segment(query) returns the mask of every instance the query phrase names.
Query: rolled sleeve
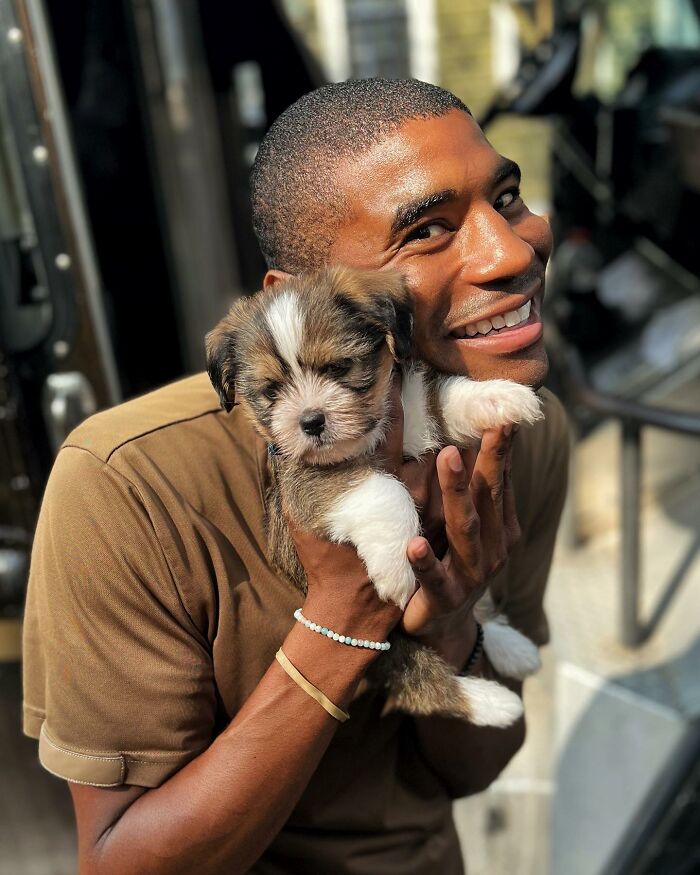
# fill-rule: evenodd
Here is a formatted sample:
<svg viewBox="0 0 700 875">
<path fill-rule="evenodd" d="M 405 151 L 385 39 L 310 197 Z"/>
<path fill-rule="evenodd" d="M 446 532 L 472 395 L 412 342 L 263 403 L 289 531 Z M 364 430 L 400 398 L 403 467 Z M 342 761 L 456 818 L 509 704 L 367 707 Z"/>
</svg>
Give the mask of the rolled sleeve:
<svg viewBox="0 0 700 875">
<path fill-rule="evenodd" d="M 82 448 L 66 447 L 60 452 L 47 486 L 35 536 L 24 621 L 24 733 L 39 739 L 39 759 L 49 771 L 67 780 L 99 786 L 135 785 L 156 787 L 211 744 L 216 708 L 216 696 L 210 648 L 186 610 L 152 520 L 135 486 L 109 465 Z"/>
</svg>

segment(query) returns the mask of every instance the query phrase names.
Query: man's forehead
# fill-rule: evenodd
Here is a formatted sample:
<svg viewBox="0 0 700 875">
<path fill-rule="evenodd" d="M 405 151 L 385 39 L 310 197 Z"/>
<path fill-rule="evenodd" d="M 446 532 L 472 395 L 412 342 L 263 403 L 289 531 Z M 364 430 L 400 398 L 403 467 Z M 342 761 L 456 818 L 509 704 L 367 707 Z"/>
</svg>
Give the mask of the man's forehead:
<svg viewBox="0 0 700 875">
<path fill-rule="evenodd" d="M 456 190 L 480 186 L 496 173 L 504 160 L 493 148 L 471 116 L 457 109 L 439 117 L 412 119 L 360 154 L 338 164 L 337 181 L 353 214 L 372 214 L 393 224 L 398 208 L 419 198 L 426 198 L 449 189 Z"/>
</svg>

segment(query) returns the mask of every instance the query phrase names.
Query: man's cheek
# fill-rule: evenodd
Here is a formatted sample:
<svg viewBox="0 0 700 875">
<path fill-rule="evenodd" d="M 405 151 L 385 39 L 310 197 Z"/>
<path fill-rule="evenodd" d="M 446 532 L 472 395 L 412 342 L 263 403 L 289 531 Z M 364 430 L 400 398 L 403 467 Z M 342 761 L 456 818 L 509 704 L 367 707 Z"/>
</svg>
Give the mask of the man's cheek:
<svg viewBox="0 0 700 875">
<path fill-rule="evenodd" d="M 518 233 L 524 240 L 530 244 L 544 264 L 546 264 L 551 254 L 553 246 L 553 235 L 548 221 L 543 217 L 536 214 L 530 213 L 528 219 L 518 227 Z"/>
</svg>

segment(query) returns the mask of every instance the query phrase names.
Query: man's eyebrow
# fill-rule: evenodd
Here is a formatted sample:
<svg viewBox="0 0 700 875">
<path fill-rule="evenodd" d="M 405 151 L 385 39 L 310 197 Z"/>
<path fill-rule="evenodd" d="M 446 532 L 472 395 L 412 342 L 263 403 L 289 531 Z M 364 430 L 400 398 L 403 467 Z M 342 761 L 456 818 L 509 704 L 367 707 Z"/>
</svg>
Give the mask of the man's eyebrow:
<svg viewBox="0 0 700 875">
<path fill-rule="evenodd" d="M 503 158 L 495 170 L 491 185 L 496 186 L 512 176 L 515 177 L 519 185 L 522 175 L 520 166 L 515 162 L 507 158 Z"/>
<path fill-rule="evenodd" d="M 425 212 L 434 207 L 451 201 L 457 198 L 457 193 L 455 189 L 446 189 L 400 205 L 396 210 L 391 229 L 392 238 L 405 229 L 415 224 Z"/>
<path fill-rule="evenodd" d="M 457 199 L 459 193 L 454 189 L 446 189 L 400 205 L 396 210 L 391 229 L 391 238 L 396 237 L 399 233 L 417 222 L 425 212 L 434 207 Z M 496 186 L 511 177 L 515 177 L 519 185 L 522 176 L 520 166 L 510 159 L 502 158 L 495 171 L 491 181 L 492 186 Z"/>
</svg>

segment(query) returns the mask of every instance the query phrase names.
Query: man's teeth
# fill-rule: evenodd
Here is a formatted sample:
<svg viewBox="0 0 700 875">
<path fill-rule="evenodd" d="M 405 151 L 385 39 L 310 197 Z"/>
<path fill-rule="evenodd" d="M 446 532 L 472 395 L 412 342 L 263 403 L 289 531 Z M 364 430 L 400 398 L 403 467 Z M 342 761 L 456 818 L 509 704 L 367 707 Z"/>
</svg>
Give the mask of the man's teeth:
<svg viewBox="0 0 700 875">
<path fill-rule="evenodd" d="M 509 311 L 503 314 L 494 316 L 492 319 L 483 319 L 474 324 L 470 324 L 463 327 L 459 328 L 452 332 L 456 337 L 473 337 L 479 334 L 484 335 L 493 330 L 497 330 L 507 327 L 513 327 L 528 319 L 531 311 L 531 302 L 529 299 L 524 305 L 517 310 Z"/>
</svg>

